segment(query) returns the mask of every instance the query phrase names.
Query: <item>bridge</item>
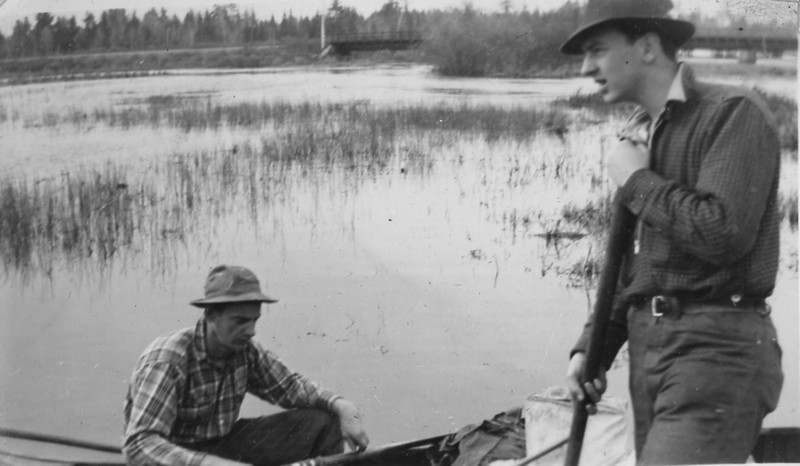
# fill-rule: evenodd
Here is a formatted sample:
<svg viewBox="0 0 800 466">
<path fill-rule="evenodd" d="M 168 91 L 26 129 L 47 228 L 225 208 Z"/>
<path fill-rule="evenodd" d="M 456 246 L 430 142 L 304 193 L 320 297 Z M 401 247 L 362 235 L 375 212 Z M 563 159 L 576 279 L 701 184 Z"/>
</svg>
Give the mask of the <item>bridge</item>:
<svg viewBox="0 0 800 466">
<path fill-rule="evenodd" d="M 751 31 L 734 28 L 698 28 L 693 38 L 680 48 L 684 50 L 706 49 L 718 51 L 741 51 L 752 52 L 754 60 L 756 52 L 763 52 L 773 56 L 781 56 L 786 50 L 797 50 L 798 44 L 797 36 L 793 34 L 788 34 L 771 31 Z"/>
<path fill-rule="evenodd" d="M 333 53 L 343 55 L 356 51 L 397 50 L 404 50 L 418 45 L 423 41 L 422 33 L 418 31 L 394 31 L 392 32 L 380 32 L 347 34 L 331 35 L 326 38 L 323 44 L 323 54 L 328 53 Z"/>
</svg>

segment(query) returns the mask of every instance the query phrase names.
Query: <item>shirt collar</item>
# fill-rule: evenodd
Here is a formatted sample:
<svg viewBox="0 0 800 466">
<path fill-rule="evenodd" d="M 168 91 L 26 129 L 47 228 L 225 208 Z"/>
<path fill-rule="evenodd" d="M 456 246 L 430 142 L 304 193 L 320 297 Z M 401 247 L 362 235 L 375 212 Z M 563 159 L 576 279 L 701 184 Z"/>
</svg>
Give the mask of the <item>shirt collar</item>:
<svg viewBox="0 0 800 466">
<path fill-rule="evenodd" d="M 669 120 L 672 112 L 670 102 L 686 103 L 689 95 L 693 91 L 694 85 L 694 75 L 690 66 L 680 62 L 677 72 L 669 88 L 665 105 L 657 120 L 665 119 Z M 652 127 L 655 123 L 644 109 L 640 107 L 637 111 L 633 113 L 621 131 L 618 132 L 618 137 L 629 139 L 636 142 L 650 144 L 650 140 L 652 135 Z"/>
<path fill-rule="evenodd" d="M 678 70 L 674 78 L 670 88 L 668 92 L 666 102 L 676 101 L 677 102 L 687 102 L 686 94 L 683 82 L 683 73 L 684 67 L 682 61 L 679 65 Z"/>
<path fill-rule="evenodd" d="M 209 359 L 207 348 L 206 335 L 206 323 L 205 318 L 200 318 L 197 323 L 195 329 L 194 340 L 194 344 L 196 353 L 199 360 Z"/>
<path fill-rule="evenodd" d="M 687 100 L 687 96 L 684 83 L 685 78 L 684 73 L 685 65 L 680 61 L 677 71 L 669 88 L 664 107 L 659 114 L 655 121 L 652 121 L 646 113 L 638 119 L 639 124 L 646 123 L 651 126 L 656 124 L 657 121 L 664 119 L 669 120 L 671 113 L 671 103 L 685 103 Z M 646 132 L 651 133 L 652 127 L 648 127 Z"/>
</svg>

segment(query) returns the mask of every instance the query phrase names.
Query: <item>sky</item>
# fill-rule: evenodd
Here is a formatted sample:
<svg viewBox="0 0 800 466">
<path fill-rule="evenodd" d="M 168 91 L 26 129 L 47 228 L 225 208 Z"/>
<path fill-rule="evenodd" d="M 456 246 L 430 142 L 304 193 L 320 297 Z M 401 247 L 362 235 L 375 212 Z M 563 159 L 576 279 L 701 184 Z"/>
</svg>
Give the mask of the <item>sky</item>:
<svg viewBox="0 0 800 466">
<path fill-rule="evenodd" d="M 290 11 L 296 16 L 309 17 L 325 10 L 330 6 L 332 0 L 104 0 L 0 0 L 0 31 L 6 36 L 10 35 L 15 21 L 27 17 L 32 21 L 37 12 L 48 12 L 56 16 L 75 16 L 80 24 L 86 12 L 98 13 L 113 8 L 124 8 L 131 13 L 135 11 L 140 17 L 151 8 L 165 9 L 169 15 L 176 14 L 181 18 L 189 10 L 204 11 L 213 9 L 215 4 L 237 3 L 241 11 L 252 10 L 258 18 L 268 19 L 272 14 L 278 19 Z M 796 17 L 796 4 L 787 2 L 793 0 L 673 0 L 676 11 L 687 14 L 698 9 L 703 15 L 713 15 L 726 6 L 754 18 L 781 18 Z M 413 10 L 462 8 L 466 0 L 398 0 L 399 4 Z M 511 0 L 512 9 L 519 11 L 524 7 L 531 11 L 536 10 L 547 11 L 561 6 L 567 0 Z M 387 0 L 339 0 L 342 6 L 356 9 L 360 14 L 367 16 L 379 9 Z M 501 0 L 468 0 L 476 9 L 487 12 L 500 11 Z"/>
</svg>

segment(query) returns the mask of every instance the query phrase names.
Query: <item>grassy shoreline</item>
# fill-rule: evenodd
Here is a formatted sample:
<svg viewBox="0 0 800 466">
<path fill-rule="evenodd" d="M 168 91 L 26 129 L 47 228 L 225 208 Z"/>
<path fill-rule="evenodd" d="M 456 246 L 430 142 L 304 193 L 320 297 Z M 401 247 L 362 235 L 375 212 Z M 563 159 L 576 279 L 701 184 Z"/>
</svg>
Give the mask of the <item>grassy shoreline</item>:
<svg viewBox="0 0 800 466">
<path fill-rule="evenodd" d="M 223 47 L 169 50 L 150 50 L 59 55 L 41 57 L 0 60 L 0 85 L 17 85 L 33 83 L 82 79 L 101 79 L 138 77 L 156 75 L 172 70 L 195 69 L 244 69 L 342 65 L 372 65 L 390 63 L 423 63 L 422 52 L 418 50 L 356 54 L 343 59 L 332 57 L 320 58 L 318 41 L 300 41 L 278 45 L 263 44 L 235 47 Z"/>
</svg>

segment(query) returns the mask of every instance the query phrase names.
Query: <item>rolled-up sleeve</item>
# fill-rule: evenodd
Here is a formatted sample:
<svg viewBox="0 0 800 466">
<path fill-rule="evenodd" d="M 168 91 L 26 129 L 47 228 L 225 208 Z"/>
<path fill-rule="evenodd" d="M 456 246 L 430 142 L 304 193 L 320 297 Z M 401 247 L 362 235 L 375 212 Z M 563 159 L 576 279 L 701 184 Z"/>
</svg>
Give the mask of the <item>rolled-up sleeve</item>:
<svg viewBox="0 0 800 466">
<path fill-rule="evenodd" d="M 250 369 L 248 379 L 248 391 L 262 399 L 285 408 L 315 408 L 330 411 L 332 404 L 339 397 L 327 390 L 321 388 L 315 383 L 298 373 L 292 371 L 273 353 L 254 344 L 253 350 L 250 354 Z"/>
</svg>

